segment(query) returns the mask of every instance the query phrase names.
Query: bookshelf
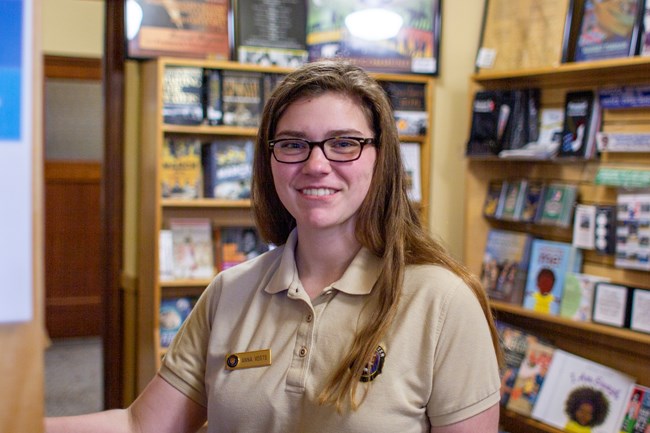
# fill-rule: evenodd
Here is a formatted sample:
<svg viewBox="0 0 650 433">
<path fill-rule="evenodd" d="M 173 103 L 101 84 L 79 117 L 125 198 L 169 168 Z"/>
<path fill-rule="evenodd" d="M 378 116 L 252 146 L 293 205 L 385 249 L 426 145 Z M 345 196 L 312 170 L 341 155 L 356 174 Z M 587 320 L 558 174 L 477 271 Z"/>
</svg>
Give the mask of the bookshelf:
<svg viewBox="0 0 650 433">
<path fill-rule="evenodd" d="M 139 256 L 136 303 L 134 325 L 136 329 L 133 353 L 126 355 L 136 359 L 135 385 L 139 393 L 154 375 L 160 364 L 160 359 L 164 352 L 159 345 L 159 307 L 162 298 L 184 296 L 199 296 L 210 280 L 183 280 L 161 281 L 159 275 L 159 255 L 158 234 L 161 229 L 167 227 L 171 218 L 210 218 L 213 227 L 253 225 L 250 200 L 221 200 L 204 198 L 191 200 L 161 198 L 160 176 L 162 147 L 165 139 L 169 137 L 188 137 L 209 141 L 219 137 L 228 138 L 255 138 L 256 128 L 244 127 L 200 125 L 193 126 L 164 124 L 162 113 L 163 80 L 165 68 L 171 66 L 187 66 L 222 70 L 251 71 L 267 73 L 288 73 L 291 69 L 275 67 L 264 67 L 225 61 L 167 58 L 163 57 L 143 63 L 140 69 L 141 92 L 140 99 L 141 130 L 139 172 L 140 179 L 138 252 Z M 431 108 L 433 104 L 433 77 L 421 75 L 373 74 L 379 81 L 417 83 L 424 85 L 426 97 L 426 108 L 429 126 L 425 135 L 401 136 L 402 141 L 419 143 L 420 149 L 421 192 L 423 199 L 419 204 L 422 219 L 425 225 L 428 217 L 429 175 L 430 136 L 433 119 Z"/>
<path fill-rule="evenodd" d="M 466 184 L 464 261 L 479 276 L 488 230 L 495 228 L 531 233 L 535 237 L 571 243 L 572 228 L 553 227 L 536 224 L 489 219 L 482 216 L 482 207 L 489 181 L 494 179 L 525 178 L 566 182 L 578 185 L 578 203 L 616 205 L 617 188 L 595 184 L 596 171 L 604 167 L 613 167 L 646 170 L 650 169 L 650 153 L 621 153 L 605 152 L 596 160 L 504 160 L 497 157 L 467 158 Z M 492 301 L 492 306 L 498 319 L 522 328 L 549 341 L 557 347 L 630 374 L 642 385 L 650 386 L 650 335 L 598 324 L 576 322 L 561 317 L 545 315 L 524 309 L 518 305 Z M 541 108 L 562 108 L 565 93 L 570 90 L 595 89 L 613 86 L 650 85 L 650 58 L 633 57 L 590 62 L 565 64 L 556 67 L 493 73 L 484 71 L 469 78 L 472 90 L 503 88 L 508 89 L 535 87 L 541 88 Z M 650 289 L 650 275 L 646 272 L 614 267 L 614 256 L 604 256 L 585 250 L 582 272 L 610 278 L 614 283 Z M 650 130 L 650 109 L 603 110 L 602 131 L 635 132 Z M 509 432 L 544 433 L 556 433 L 560 430 L 502 408 L 501 417 L 503 427 Z"/>
</svg>

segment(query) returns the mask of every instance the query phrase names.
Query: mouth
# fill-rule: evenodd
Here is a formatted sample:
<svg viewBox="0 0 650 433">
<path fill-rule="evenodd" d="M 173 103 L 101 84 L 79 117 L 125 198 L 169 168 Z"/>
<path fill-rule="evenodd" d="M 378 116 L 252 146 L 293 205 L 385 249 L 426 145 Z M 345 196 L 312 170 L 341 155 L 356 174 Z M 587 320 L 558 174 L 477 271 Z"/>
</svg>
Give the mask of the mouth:
<svg viewBox="0 0 650 433">
<path fill-rule="evenodd" d="M 308 196 L 314 196 L 318 197 L 332 195 L 336 193 L 336 190 L 328 188 L 307 188 L 300 190 L 301 194 Z"/>
</svg>

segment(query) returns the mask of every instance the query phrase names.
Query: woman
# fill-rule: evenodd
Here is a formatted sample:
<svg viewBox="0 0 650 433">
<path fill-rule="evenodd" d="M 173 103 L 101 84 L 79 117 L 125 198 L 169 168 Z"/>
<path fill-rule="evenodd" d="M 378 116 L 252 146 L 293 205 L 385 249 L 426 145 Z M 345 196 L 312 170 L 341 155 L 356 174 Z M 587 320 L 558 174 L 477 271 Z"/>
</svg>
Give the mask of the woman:
<svg viewBox="0 0 650 433">
<path fill-rule="evenodd" d="M 94 431 L 192 432 L 207 419 L 209 432 L 374 432 L 497 433 L 499 388 L 495 329 L 480 284 L 425 233 L 407 196 L 397 133 L 388 99 L 380 86 L 360 69 L 344 62 L 310 63 L 288 75 L 274 92 L 266 106 L 257 139 L 252 196 L 256 221 L 262 238 L 280 247 L 219 274 L 204 293 L 169 349 L 160 372 L 129 409 L 83 417 L 85 428 Z M 81 425 L 74 418 L 48 421 L 71 426 Z M 98 428 L 107 424 L 119 425 L 125 429 Z"/>
</svg>

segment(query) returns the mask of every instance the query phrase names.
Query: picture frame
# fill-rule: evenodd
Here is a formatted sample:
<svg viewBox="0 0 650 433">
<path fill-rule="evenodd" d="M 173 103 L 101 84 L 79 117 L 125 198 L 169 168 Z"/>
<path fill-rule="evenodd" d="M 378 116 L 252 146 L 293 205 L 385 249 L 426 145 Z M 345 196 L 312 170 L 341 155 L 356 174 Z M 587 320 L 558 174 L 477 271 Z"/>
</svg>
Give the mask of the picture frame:
<svg viewBox="0 0 650 433">
<path fill-rule="evenodd" d="M 644 0 L 626 0 L 622 1 L 604 0 L 599 1 L 591 0 L 584 0 L 578 17 L 576 35 L 574 39 L 574 46 L 571 61 L 576 62 L 593 61 L 607 59 L 633 56 L 637 54 L 642 25 L 644 10 Z"/>
<path fill-rule="evenodd" d="M 334 0 L 330 1 L 308 0 L 307 7 L 307 46 L 309 53 L 309 61 L 331 58 L 344 58 L 369 71 L 384 73 L 405 73 L 439 75 L 439 54 L 441 27 L 441 0 L 404 0 L 383 5 L 382 7 L 368 7 L 365 0 Z"/>
<path fill-rule="evenodd" d="M 143 60 L 166 56 L 193 58 L 209 58 L 217 60 L 231 60 L 232 42 L 229 0 L 171 0 L 163 2 L 155 2 L 148 0 L 125 0 L 124 7 L 125 52 L 128 59 Z"/>
</svg>

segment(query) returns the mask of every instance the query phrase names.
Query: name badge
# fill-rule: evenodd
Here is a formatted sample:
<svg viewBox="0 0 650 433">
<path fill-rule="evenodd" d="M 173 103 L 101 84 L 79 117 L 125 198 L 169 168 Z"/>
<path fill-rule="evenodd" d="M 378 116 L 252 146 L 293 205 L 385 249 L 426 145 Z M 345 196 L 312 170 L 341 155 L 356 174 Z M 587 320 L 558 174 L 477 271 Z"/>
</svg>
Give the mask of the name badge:
<svg viewBox="0 0 650 433">
<path fill-rule="evenodd" d="M 271 365 L 271 349 L 264 349 L 255 351 L 236 353 L 226 355 L 225 362 L 225 370 L 234 370 L 257 367 L 267 366 Z"/>
</svg>

